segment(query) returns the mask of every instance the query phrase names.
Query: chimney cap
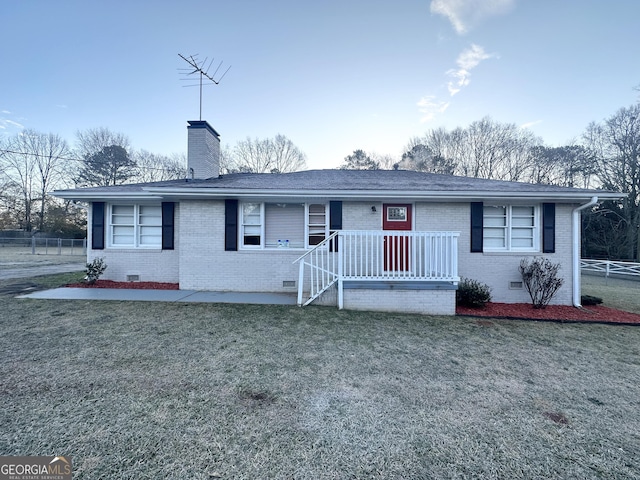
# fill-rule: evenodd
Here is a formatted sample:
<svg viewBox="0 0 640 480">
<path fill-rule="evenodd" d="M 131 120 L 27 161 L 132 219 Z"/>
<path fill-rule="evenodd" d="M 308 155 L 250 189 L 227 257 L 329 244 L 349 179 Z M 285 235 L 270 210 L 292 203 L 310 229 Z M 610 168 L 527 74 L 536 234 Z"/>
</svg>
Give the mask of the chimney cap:
<svg viewBox="0 0 640 480">
<path fill-rule="evenodd" d="M 195 120 L 191 121 L 187 121 L 188 125 L 187 129 L 196 128 L 204 128 L 208 130 L 217 137 L 220 137 L 219 133 L 206 121 L 204 120 Z"/>
</svg>

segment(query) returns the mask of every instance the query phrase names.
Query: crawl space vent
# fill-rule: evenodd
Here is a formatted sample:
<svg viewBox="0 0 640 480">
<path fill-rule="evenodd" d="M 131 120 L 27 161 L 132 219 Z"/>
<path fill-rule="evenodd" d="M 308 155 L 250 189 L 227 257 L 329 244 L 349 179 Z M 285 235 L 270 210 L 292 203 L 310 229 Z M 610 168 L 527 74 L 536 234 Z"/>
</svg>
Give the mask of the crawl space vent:
<svg viewBox="0 0 640 480">
<path fill-rule="evenodd" d="M 521 281 L 511 281 L 509 284 L 509 289 L 522 289 L 523 287 L 523 282 Z"/>
<path fill-rule="evenodd" d="M 283 281 L 282 285 L 284 289 L 285 288 L 293 288 L 296 286 L 296 282 L 292 280 L 288 280 L 290 281 Z"/>
<path fill-rule="evenodd" d="M 136 274 L 131 274 L 133 275 L 127 275 L 126 277 L 126 281 L 129 282 L 139 282 L 140 280 L 140 276 Z"/>
</svg>

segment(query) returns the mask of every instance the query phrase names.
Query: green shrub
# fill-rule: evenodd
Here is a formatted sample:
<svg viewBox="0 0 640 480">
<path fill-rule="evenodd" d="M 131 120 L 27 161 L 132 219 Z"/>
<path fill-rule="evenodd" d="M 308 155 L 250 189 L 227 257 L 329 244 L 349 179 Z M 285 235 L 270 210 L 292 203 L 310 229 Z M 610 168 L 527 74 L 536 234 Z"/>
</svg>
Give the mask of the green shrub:
<svg viewBox="0 0 640 480">
<path fill-rule="evenodd" d="M 550 302 L 557 291 L 564 283 L 564 279 L 558 276 L 558 272 L 560 268 L 560 264 L 554 264 L 548 258 L 534 257 L 531 261 L 526 258 L 521 260 L 519 268 L 524 284 L 532 300 L 534 309 L 545 308 Z"/>
<path fill-rule="evenodd" d="M 87 284 L 94 284 L 104 272 L 106 270 L 107 266 L 103 258 L 99 257 L 94 259 L 90 262 L 86 264 L 86 275 L 84 279 Z"/>
<path fill-rule="evenodd" d="M 582 295 L 581 298 L 581 305 L 584 306 L 591 306 L 598 305 L 603 303 L 603 299 L 599 297 L 588 295 Z"/>
<path fill-rule="evenodd" d="M 475 308 L 481 308 L 491 301 L 491 289 L 489 286 L 478 281 L 466 278 L 462 278 L 458 284 L 458 288 L 456 292 L 456 305 L 461 306 Z"/>
</svg>

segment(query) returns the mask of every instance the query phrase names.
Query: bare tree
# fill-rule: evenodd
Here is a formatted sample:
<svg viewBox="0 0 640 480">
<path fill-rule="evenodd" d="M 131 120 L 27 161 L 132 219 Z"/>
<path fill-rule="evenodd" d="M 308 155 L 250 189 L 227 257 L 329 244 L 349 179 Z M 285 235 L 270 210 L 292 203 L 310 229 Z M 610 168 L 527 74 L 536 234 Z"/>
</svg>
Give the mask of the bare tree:
<svg viewBox="0 0 640 480">
<path fill-rule="evenodd" d="M 582 145 L 568 145 L 559 147 L 537 146 L 532 149 L 532 155 L 534 159 L 534 163 L 528 177 L 528 182 L 573 187 L 589 188 L 595 172 L 593 154 Z"/>
<path fill-rule="evenodd" d="M 528 170 L 532 167 L 533 161 L 531 153 L 532 147 L 543 144 L 541 139 L 537 138 L 528 130 L 520 128 L 514 124 L 496 122 L 486 116 L 482 120 L 472 123 L 466 130 L 463 138 L 466 149 L 465 155 L 460 158 L 461 173 L 470 177 L 500 179 L 512 181 L 516 181 L 524 179 Z"/>
<path fill-rule="evenodd" d="M 130 149 L 130 142 L 128 137 L 122 133 L 114 132 L 105 127 L 100 127 L 76 132 L 76 145 L 77 155 L 82 158 L 92 155 L 102 150 L 103 148 L 115 145 L 119 146 L 128 152 Z"/>
<path fill-rule="evenodd" d="M 370 155 L 373 161 L 378 163 L 380 169 L 387 170 L 397 169 L 399 166 L 398 160 L 389 154 L 384 154 L 372 153 Z"/>
<path fill-rule="evenodd" d="M 225 169 L 229 172 L 274 173 L 285 173 L 298 171 L 306 167 L 306 155 L 285 136 L 279 134 L 273 139 L 252 139 L 248 137 L 243 141 L 239 141 L 235 146 L 230 159 L 227 149 L 223 154 Z"/>
<path fill-rule="evenodd" d="M 627 204 L 623 211 L 626 228 L 626 233 L 624 241 L 627 246 L 628 258 L 640 258 L 640 237 L 637 232 L 640 225 L 640 103 L 627 108 L 622 108 L 602 123 L 593 122 L 588 126 L 583 138 L 585 144 L 594 154 L 596 173 L 604 188 L 623 192 L 628 194 Z M 634 250 L 639 254 L 634 256 Z"/>
<path fill-rule="evenodd" d="M 534 163 L 532 148 L 543 143 L 530 132 L 513 124 L 497 122 L 486 116 L 482 120 L 471 123 L 467 128 L 459 127 L 451 131 L 441 128 L 429 131 L 423 136 L 412 139 L 408 145 L 401 164 L 405 168 L 449 174 L 454 174 L 478 178 L 489 178 L 515 181 L 526 179 Z"/>
<path fill-rule="evenodd" d="M 416 137 L 410 140 L 399 164 L 400 168 L 428 172 L 443 174 L 453 174 L 455 171 L 455 161 L 449 153 L 450 149 L 447 144 L 449 143 L 449 137 L 443 129 L 429 131 L 424 137 Z"/>
<path fill-rule="evenodd" d="M 277 134 L 274 139 L 269 142 L 270 148 L 273 152 L 272 168 L 269 170 L 273 173 L 284 173 L 302 170 L 306 167 L 306 155 L 292 143 L 293 142 L 283 135 Z"/>
<path fill-rule="evenodd" d="M 30 231 L 35 227 L 39 230 L 44 229 L 45 219 L 45 213 L 50 199 L 48 193 L 69 171 L 68 167 L 70 151 L 67 142 L 57 135 L 40 133 L 32 130 L 25 130 L 10 139 L 4 155 L 0 160 L 3 165 L 3 173 L 8 189 L 18 194 L 21 202 L 19 209 L 20 217 L 19 222 L 23 229 Z M 37 222 L 33 222 L 34 207 L 36 210 Z"/>
<path fill-rule="evenodd" d="M 175 154 L 172 156 L 157 154 L 141 149 L 133 153 L 133 159 L 137 166 L 137 174 L 134 180 L 143 183 L 179 179 L 186 177 L 186 160 L 183 155 Z"/>
</svg>

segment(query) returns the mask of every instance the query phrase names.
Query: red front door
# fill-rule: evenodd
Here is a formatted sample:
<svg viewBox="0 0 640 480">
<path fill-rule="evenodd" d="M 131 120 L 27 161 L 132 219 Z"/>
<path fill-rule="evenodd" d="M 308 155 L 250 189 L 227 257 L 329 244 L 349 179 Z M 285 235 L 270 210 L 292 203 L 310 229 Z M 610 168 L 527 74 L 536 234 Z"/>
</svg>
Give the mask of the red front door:
<svg viewBox="0 0 640 480">
<path fill-rule="evenodd" d="M 410 260 L 410 242 L 409 238 L 398 235 L 385 235 L 384 240 L 384 267 L 385 271 L 405 271 L 409 270 Z M 383 204 L 383 230 L 388 231 L 412 231 L 412 212 L 410 204 Z"/>
</svg>

